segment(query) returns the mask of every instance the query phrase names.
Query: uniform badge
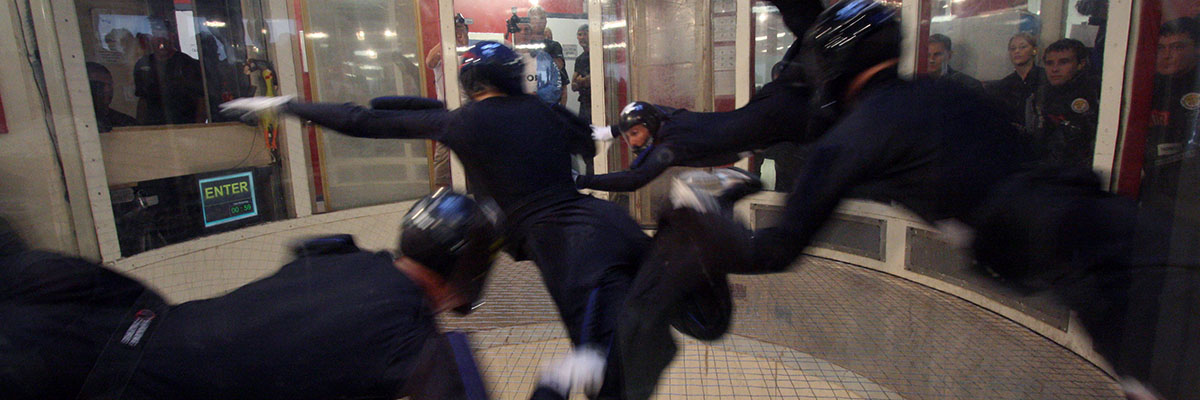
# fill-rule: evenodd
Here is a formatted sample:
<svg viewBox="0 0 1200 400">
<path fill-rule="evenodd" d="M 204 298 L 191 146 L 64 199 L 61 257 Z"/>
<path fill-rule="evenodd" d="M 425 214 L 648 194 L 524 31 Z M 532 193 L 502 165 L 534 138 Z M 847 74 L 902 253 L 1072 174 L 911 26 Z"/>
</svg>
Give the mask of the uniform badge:
<svg viewBox="0 0 1200 400">
<path fill-rule="evenodd" d="M 1086 99 L 1082 98 L 1077 98 L 1071 102 L 1070 106 L 1073 111 L 1080 114 L 1087 112 L 1090 108 L 1090 104 Z"/>
<path fill-rule="evenodd" d="M 1199 109 L 1200 109 L 1200 93 L 1195 92 L 1191 92 L 1181 96 L 1180 103 L 1185 109 L 1193 111 Z"/>
</svg>

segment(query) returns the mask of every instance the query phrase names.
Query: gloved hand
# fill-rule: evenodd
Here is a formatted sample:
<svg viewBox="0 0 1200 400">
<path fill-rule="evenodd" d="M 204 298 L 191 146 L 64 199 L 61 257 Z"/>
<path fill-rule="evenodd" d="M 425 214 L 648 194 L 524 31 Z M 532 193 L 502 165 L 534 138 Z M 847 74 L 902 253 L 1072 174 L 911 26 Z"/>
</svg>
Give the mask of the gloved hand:
<svg viewBox="0 0 1200 400">
<path fill-rule="evenodd" d="M 610 141 L 614 138 L 613 127 L 611 126 L 591 126 L 592 132 L 592 136 L 593 140 L 598 141 Z"/>
<path fill-rule="evenodd" d="M 599 391 L 603 383 L 606 363 L 605 354 L 597 348 L 590 346 L 581 346 L 564 357 L 555 361 L 543 368 L 538 386 L 553 390 L 565 398 L 569 396 L 572 386 L 578 386 L 588 397 L 594 397 Z"/>
<path fill-rule="evenodd" d="M 293 100 L 295 96 L 287 95 L 286 96 L 266 97 L 254 97 L 240 98 L 223 103 L 219 106 L 221 110 L 222 115 L 233 118 L 237 118 L 248 125 L 257 126 L 260 118 L 264 115 L 274 113 L 278 113 L 282 107 Z"/>
</svg>

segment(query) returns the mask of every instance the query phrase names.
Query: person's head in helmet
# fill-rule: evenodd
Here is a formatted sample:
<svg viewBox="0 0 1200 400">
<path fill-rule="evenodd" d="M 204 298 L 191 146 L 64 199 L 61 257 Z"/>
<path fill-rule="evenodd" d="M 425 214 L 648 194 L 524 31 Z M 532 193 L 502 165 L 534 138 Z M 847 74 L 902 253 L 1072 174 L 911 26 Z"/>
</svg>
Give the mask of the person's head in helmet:
<svg viewBox="0 0 1200 400">
<path fill-rule="evenodd" d="M 643 148 L 652 144 L 654 136 L 667 118 L 665 113 L 655 105 L 640 101 L 635 101 L 624 107 L 619 116 L 617 126 L 618 130 L 626 142 L 635 149 Z"/>
<path fill-rule="evenodd" d="M 492 96 L 510 96 L 523 94 L 523 64 L 519 55 L 510 48 L 500 43 L 489 41 L 483 41 L 474 45 L 463 54 L 463 59 L 459 72 L 459 79 L 464 93 L 474 101 L 478 101 Z"/>
<path fill-rule="evenodd" d="M 469 313 L 478 302 L 495 254 L 499 247 L 499 212 L 493 207 L 482 207 L 469 197 L 443 189 L 417 201 L 404 217 L 401 225 L 400 246 L 401 257 L 395 262 L 398 267 L 422 286 L 433 305 L 435 313 L 452 309 L 463 314 Z"/>
<path fill-rule="evenodd" d="M 844 111 L 843 104 L 852 100 L 871 78 L 886 70 L 893 74 L 899 56 L 900 34 L 897 9 L 872 0 L 843 0 L 823 11 L 805 34 L 802 43 L 803 76 L 806 82 L 817 90 L 812 97 L 817 117 L 835 117 Z"/>
</svg>

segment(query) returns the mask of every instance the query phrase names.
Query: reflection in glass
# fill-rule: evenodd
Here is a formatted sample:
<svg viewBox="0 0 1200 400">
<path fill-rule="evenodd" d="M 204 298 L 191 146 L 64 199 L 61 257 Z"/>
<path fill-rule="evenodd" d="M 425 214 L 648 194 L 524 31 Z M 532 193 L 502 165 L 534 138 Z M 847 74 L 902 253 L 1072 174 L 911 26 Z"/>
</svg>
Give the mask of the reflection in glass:
<svg viewBox="0 0 1200 400">
<path fill-rule="evenodd" d="M 1200 60 L 1200 24 L 1196 18 L 1200 10 L 1182 1 L 1165 1 L 1162 23 L 1158 32 L 1150 118 L 1146 137 L 1139 197 L 1141 205 L 1167 217 L 1169 225 L 1185 227 L 1200 223 L 1200 137 L 1196 130 L 1200 106 L 1200 78 L 1197 74 L 1197 65 Z M 1168 229 L 1171 234 L 1169 251 L 1174 259 L 1194 258 L 1199 237 L 1186 229 Z"/>
<path fill-rule="evenodd" d="M 417 31 L 419 25 L 414 4 L 374 0 L 344 1 L 312 0 L 307 2 L 308 18 L 305 22 L 305 42 L 310 50 L 310 77 L 314 86 L 313 101 L 366 104 L 374 97 L 399 95 L 422 96 L 421 51 Z M 355 138 L 322 129 L 318 137 L 320 171 L 323 193 L 318 193 L 318 210 L 330 211 L 399 201 L 414 198 L 429 192 L 429 161 L 425 140 L 378 140 Z"/>
</svg>

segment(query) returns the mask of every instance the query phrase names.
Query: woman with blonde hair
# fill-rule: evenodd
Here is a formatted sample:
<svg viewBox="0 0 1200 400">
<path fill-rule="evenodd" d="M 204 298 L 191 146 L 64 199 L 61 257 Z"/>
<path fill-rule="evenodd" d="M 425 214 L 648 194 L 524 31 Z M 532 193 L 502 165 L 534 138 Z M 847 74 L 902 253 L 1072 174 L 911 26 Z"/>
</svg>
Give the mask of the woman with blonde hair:
<svg viewBox="0 0 1200 400">
<path fill-rule="evenodd" d="M 991 82 L 986 86 L 989 92 L 1004 104 L 1005 117 L 1017 125 L 1023 124 L 1023 118 L 1026 101 L 1031 94 L 1035 92 L 1043 79 L 1044 73 L 1043 68 L 1036 65 L 1038 49 L 1037 40 L 1032 34 L 1025 32 L 1019 32 L 1010 38 L 1008 46 L 1008 52 L 1010 60 L 1014 68 L 1014 72 L 999 80 Z"/>
</svg>

